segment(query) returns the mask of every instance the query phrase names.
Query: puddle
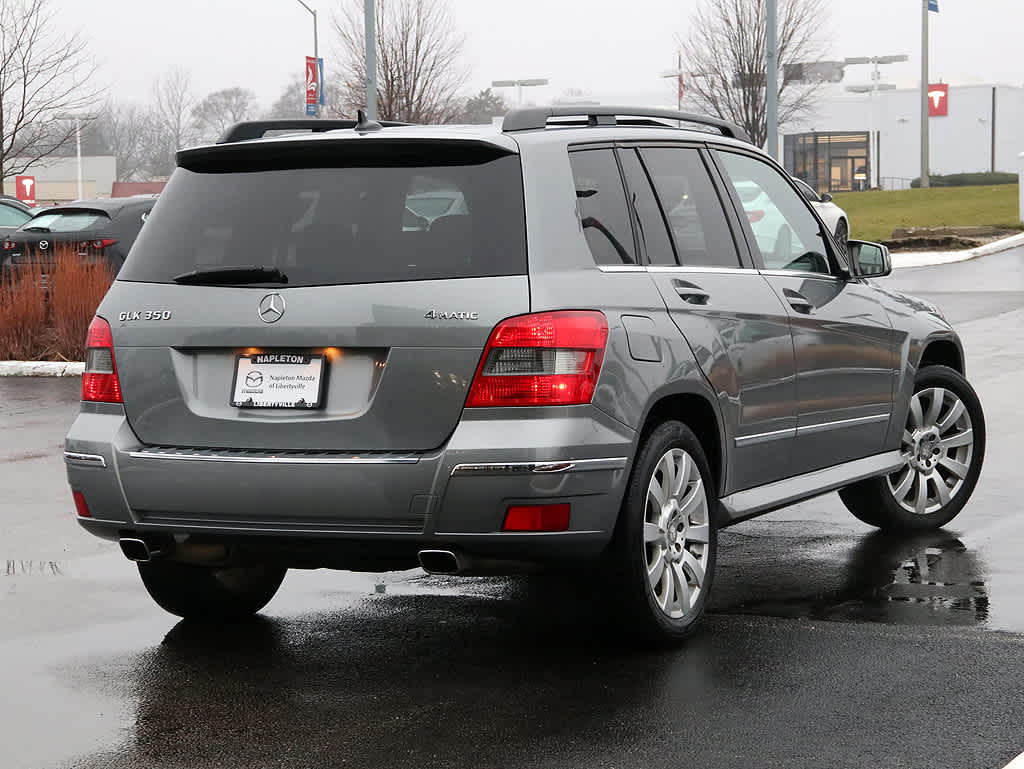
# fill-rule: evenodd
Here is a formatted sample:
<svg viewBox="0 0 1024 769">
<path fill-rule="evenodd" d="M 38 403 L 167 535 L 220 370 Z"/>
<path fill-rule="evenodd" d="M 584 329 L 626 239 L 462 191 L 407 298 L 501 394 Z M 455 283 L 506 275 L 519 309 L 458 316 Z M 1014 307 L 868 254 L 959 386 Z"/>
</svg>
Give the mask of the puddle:
<svg viewBox="0 0 1024 769">
<path fill-rule="evenodd" d="M 722 609 L 732 612 L 799 618 L 932 625 L 985 625 L 989 620 L 990 599 L 985 577 L 985 567 L 978 553 L 967 548 L 962 541 L 950 533 L 939 531 L 907 536 L 888 535 L 878 532 L 864 537 L 847 553 L 846 562 L 839 561 L 828 581 L 800 580 L 805 587 L 777 597 L 767 594 Z"/>
</svg>

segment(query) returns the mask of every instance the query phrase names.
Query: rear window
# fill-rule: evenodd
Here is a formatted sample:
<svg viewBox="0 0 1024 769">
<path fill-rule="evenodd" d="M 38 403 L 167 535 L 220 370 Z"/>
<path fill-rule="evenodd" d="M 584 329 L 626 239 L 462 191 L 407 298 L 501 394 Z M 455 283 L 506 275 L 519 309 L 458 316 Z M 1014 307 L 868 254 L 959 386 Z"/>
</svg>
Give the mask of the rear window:
<svg viewBox="0 0 1024 769">
<path fill-rule="evenodd" d="M 45 231 L 53 233 L 64 233 L 88 230 L 105 224 L 110 218 L 103 212 L 97 210 L 42 213 L 25 222 L 21 229 L 28 231 Z"/>
<path fill-rule="evenodd" d="M 17 227 L 21 225 L 30 218 L 30 214 L 26 213 L 19 209 L 13 206 L 0 204 L 0 226 L 9 227 Z"/>
<path fill-rule="evenodd" d="M 252 170 L 232 170 L 209 164 L 176 169 L 118 277 L 121 281 L 172 282 L 175 276 L 193 271 L 231 265 L 276 267 L 287 276 L 289 287 L 512 275 L 526 273 L 525 221 L 521 167 L 518 155 L 476 157 L 462 165 L 446 156 L 442 166 L 417 165 L 429 152 L 421 150 L 411 164 L 408 151 L 361 160 L 354 155 L 339 167 L 282 168 L 264 165 Z"/>
</svg>

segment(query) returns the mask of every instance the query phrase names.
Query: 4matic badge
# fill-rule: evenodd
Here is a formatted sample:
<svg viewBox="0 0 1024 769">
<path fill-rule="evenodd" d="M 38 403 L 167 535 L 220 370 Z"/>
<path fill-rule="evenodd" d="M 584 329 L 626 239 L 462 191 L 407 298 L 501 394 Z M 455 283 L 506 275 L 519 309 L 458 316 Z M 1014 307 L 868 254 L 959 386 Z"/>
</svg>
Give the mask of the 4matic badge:
<svg viewBox="0 0 1024 769">
<path fill-rule="evenodd" d="M 461 311 L 442 311 L 430 310 L 425 313 L 424 318 L 430 320 L 479 320 L 479 312 Z"/>
</svg>

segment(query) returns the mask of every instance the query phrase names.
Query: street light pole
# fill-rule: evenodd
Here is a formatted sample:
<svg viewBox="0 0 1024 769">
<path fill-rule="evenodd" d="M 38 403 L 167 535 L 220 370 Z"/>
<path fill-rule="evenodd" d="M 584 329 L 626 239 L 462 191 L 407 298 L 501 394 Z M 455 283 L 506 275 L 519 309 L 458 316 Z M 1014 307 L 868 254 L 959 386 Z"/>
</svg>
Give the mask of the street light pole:
<svg viewBox="0 0 1024 769">
<path fill-rule="evenodd" d="M 369 120 L 377 120 L 377 93 L 376 50 L 375 13 L 375 0 L 364 0 L 364 25 L 366 84 L 366 113 Z"/>
<path fill-rule="evenodd" d="M 767 0 L 766 7 L 766 45 L 767 49 L 766 74 L 766 148 L 769 154 L 773 159 L 777 159 L 778 153 L 778 67 L 777 32 L 777 0 Z"/>
<path fill-rule="evenodd" d="M 75 125 L 76 147 L 77 194 L 77 199 L 80 200 L 84 198 L 83 185 L 83 173 L 81 143 L 81 122 L 82 116 L 77 114 L 60 113 L 54 116 L 59 120 L 73 120 Z M 91 120 L 96 116 L 85 116 Z"/>
<path fill-rule="evenodd" d="M 921 188 L 929 188 L 929 99 L 928 95 L 929 83 L 929 0 L 922 0 L 922 32 L 921 55 L 921 91 L 920 95 L 921 115 L 921 156 L 920 184 Z"/>
<path fill-rule="evenodd" d="M 298 0 L 296 1 L 312 15 L 313 26 L 314 57 L 318 71 L 319 76 L 318 36 L 317 21 L 317 11 L 309 6 L 304 0 Z M 317 101 L 314 107 L 315 117 L 320 118 L 320 94 L 319 89 L 323 88 L 323 83 L 318 82 Z"/>
<path fill-rule="evenodd" d="M 868 142 L 869 188 L 877 187 L 879 180 L 877 165 L 878 152 L 876 146 L 874 111 L 875 94 L 879 90 L 893 90 L 895 85 L 881 83 L 879 65 L 909 61 L 907 55 L 889 55 L 869 57 L 851 57 L 844 60 L 843 65 L 872 64 L 871 84 L 867 86 L 859 85 L 847 86 L 846 91 L 861 93 L 867 92 L 869 96 L 869 125 Z"/>
</svg>

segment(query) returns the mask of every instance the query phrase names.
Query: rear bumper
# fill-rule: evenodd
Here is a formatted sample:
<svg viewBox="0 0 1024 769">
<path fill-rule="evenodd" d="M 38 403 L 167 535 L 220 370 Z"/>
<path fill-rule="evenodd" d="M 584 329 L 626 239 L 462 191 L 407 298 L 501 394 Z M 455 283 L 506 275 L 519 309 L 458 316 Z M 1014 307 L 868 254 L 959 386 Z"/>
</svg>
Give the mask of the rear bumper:
<svg viewBox="0 0 1024 769">
<path fill-rule="evenodd" d="M 585 558 L 599 554 L 610 538 L 625 489 L 637 434 L 592 406 L 523 411 L 519 420 L 481 410 L 463 419 L 443 448 L 423 453 L 257 452 L 144 446 L 135 437 L 119 405 L 87 404 L 67 435 L 65 456 L 70 486 L 83 494 L 92 517 L 77 519 L 89 532 L 112 540 L 131 533 L 228 542 L 279 551 L 283 559 L 304 560 L 292 550 L 329 566 L 334 552 L 342 561 L 414 555 L 419 549 L 444 548 L 487 557 L 546 561 Z M 566 533 L 508 534 L 500 531 L 509 504 L 570 503 L 570 528 Z"/>
</svg>

